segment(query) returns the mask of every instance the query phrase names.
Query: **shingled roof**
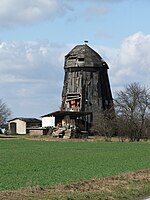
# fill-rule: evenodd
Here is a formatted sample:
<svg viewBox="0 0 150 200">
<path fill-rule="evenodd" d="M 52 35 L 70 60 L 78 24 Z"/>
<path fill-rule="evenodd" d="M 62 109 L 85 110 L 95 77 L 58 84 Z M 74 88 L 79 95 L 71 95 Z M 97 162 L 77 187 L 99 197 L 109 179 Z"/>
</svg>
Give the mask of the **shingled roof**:
<svg viewBox="0 0 150 200">
<path fill-rule="evenodd" d="M 65 68 L 74 67 L 107 67 L 108 69 L 108 65 L 107 64 L 99 54 L 94 50 L 86 44 L 82 45 L 78 45 L 73 48 L 65 57 Z"/>
</svg>

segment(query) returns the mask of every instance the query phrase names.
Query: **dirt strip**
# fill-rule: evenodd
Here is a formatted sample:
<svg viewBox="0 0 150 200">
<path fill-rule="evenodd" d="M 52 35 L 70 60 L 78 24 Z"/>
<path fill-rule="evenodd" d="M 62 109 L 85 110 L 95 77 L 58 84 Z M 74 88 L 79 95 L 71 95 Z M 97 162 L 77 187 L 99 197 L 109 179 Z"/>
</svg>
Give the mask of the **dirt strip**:
<svg viewBox="0 0 150 200">
<path fill-rule="evenodd" d="M 87 181 L 76 182 L 74 183 L 63 185 L 58 185 L 51 187 L 44 188 L 42 187 L 29 187 L 14 191 L 1 191 L 0 194 L 0 199 L 3 200 L 18 200 L 31 199 L 35 197 L 48 195 L 51 194 L 58 195 L 56 194 L 74 193 L 95 192 L 109 192 L 113 191 L 116 187 L 128 188 L 129 183 L 133 182 L 134 183 L 141 181 L 150 182 L 150 169 L 145 169 L 147 170 L 141 170 L 136 172 L 130 173 L 124 173 L 118 176 L 112 177 L 98 178 Z"/>
</svg>

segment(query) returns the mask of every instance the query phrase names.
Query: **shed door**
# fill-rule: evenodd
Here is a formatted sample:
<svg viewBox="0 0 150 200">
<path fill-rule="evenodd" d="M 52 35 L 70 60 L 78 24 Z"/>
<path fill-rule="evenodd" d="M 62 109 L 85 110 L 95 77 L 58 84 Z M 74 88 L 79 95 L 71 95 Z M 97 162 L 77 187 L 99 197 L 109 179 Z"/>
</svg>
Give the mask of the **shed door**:
<svg viewBox="0 0 150 200">
<path fill-rule="evenodd" d="M 17 123 L 13 122 L 11 123 L 10 124 L 10 130 L 12 134 L 16 133 L 16 124 Z"/>
</svg>

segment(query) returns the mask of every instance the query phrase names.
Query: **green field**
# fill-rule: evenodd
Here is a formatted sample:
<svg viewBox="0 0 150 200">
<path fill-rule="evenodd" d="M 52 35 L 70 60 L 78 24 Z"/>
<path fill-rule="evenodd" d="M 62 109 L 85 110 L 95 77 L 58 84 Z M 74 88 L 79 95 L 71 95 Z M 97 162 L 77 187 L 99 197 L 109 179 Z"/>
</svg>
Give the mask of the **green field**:
<svg viewBox="0 0 150 200">
<path fill-rule="evenodd" d="M 96 177 L 111 176 L 119 174 L 123 172 L 127 172 L 134 171 L 142 169 L 150 168 L 150 144 L 146 143 L 140 143 L 100 142 L 57 142 L 35 141 L 18 139 L 6 140 L 0 140 L 0 190 L 14 190 L 22 187 L 35 186 L 47 186 L 56 184 L 61 183 L 67 183 L 73 181 L 90 179 Z"/>
</svg>

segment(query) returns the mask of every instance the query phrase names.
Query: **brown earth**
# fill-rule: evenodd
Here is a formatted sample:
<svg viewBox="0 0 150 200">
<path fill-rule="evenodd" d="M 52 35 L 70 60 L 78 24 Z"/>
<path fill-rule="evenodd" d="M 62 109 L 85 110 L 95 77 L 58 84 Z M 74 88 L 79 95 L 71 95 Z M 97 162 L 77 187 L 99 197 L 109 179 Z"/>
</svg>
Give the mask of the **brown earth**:
<svg viewBox="0 0 150 200">
<path fill-rule="evenodd" d="M 124 173 L 120 175 L 113 177 L 98 178 L 87 181 L 77 182 L 69 184 L 63 185 L 58 185 L 45 188 L 40 187 L 24 188 L 14 191 L 1 191 L 0 194 L 0 199 L 3 200 L 25 200 L 38 199 L 42 200 L 51 199 L 50 197 L 51 195 L 56 196 L 54 199 L 62 199 L 56 197 L 60 195 L 70 194 L 71 193 L 72 195 L 82 193 L 82 194 L 86 193 L 108 193 L 110 194 L 110 198 L 108 197 L 103 199 L 128 199 L 127 197 L 125 198 L 112 198 L 111 195 L 115 190 L 119 188 L 121 190 L 122 188 L 124 192 L 133 188 L 134 188 L 135 191 L 141 190 L 145 183 L 150 186 L 150 173 L 150 169 L 146 169 L 144 170 L 139 171 L 132 173 Z M 141 196 L 144 195 L 150 195 L 150 187 L 149 187 L 148 192 L 147 194 L 141 194 Z M 68 199 L 70 198 L 66 198 L 64 199 Z"/>
</svg>

